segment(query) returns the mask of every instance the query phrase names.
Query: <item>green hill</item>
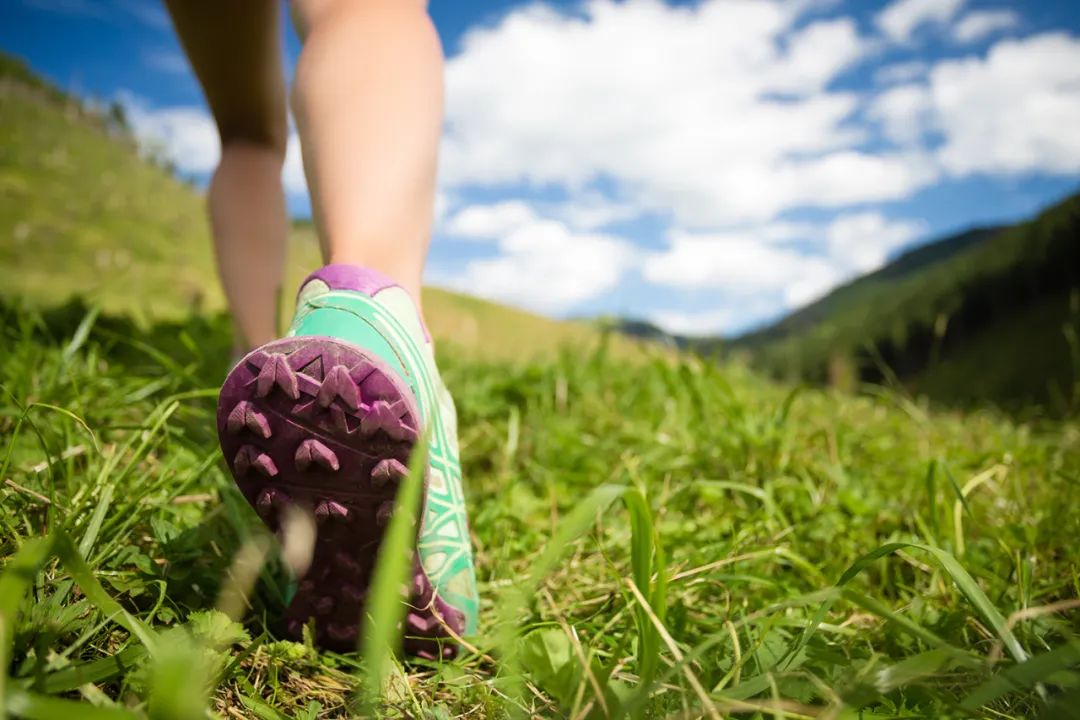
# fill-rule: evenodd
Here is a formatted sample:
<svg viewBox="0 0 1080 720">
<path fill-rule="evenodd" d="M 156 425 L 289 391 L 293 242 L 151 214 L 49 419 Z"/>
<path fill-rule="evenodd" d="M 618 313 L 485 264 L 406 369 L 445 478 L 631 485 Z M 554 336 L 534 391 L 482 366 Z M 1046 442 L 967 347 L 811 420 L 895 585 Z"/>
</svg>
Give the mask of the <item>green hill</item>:
<svg viewBox="0 0 1080 720">
<path fill-rule="evenodd" d="M 1077 294 L 1080 289 L 1080 194 L 1057 203 L 1029 221 L 1009 227 L 975 229 L 918 248 L 903 255 L 881 269 L 856 280 L 773 325 L 726 343 L 726 349 L 751 355 L 753 364 L 778 376 L 850 387 L 854 382 L 901 382 L 909 391 L 948 403 L 993 403 L 1012 408 L 1046 406 L 1057 412 L 1067 411 L 1076 399 L 1075 383 L 1080 380 L 1076 339 L 1080 321 Z"/>
<path fill-rule="evenodd" d="M 106 312 L 128 314 L 144 326 L 156 320 L 174 320 L 196 311 L 213 313 L 224 309 L 223 296 L 216 277 L 202 194 L 139 155 L 119 113 L 97 114 L 42 80 L 20 62 L 0 54 L 0 200 L 0 287 L 0 296 L 17 297 L 41 305 L 57 305 L 73 298 L 102 307 Z M 442 345 L 460 344 L 477 356 L 489 358 L 527 358 L 564 345 L 594 345 L 601 334 L 588 323 L 558 321 L 431 287 L 424 294 L 425 312 L 433 334 Z M 293 287 L 319 263 L 318 245 L 309 222 L 295 224 L 290 241 L 286 287 Z M 634 343 L 612 337 L 614 351 L 627 355 L 636 354 Z"/>
</svg>

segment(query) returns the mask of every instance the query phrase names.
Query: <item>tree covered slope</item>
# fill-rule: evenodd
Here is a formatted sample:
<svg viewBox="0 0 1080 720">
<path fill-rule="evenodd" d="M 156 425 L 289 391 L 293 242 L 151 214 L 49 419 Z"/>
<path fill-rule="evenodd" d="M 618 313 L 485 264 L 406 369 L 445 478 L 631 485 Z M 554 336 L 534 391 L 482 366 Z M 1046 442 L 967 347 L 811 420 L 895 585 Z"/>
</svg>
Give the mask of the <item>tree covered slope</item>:
<svg viewBox="0 0 1080 720">
<path fill-rule="evenodd" d="M 780 376 L 841 385 L 899 380 L 912 391 L 949 402 L 993 402 L 1007 406 L 1048 405 L 1059 411 L 1072 400 L 1076 358 L 1077 292 L 1080 287 L 1080 194 L 1053 205 L 1029 221 L 1008 227 L 975 229 L 913 250 L 876 272 L 866 275 L 773 325 L 729 342 L 728 349 L 747 352 L 756 366 Z"/>
</svg>

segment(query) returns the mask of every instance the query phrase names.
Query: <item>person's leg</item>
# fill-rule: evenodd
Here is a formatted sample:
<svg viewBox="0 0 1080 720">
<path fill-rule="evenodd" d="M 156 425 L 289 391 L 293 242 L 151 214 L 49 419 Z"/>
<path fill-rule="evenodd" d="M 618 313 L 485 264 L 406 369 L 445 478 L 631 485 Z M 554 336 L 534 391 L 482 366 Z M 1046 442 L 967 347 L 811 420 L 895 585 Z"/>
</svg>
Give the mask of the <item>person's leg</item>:
<svg viewBox="0 0 1080 720">
<path fill-rule="evenodd" d="M 281 177 L 287 136 L 286 93 L 281 62 L 281 8 L 277 0 L 245 0 L 241 2 L 219 2 L 215 0 L 166 0 L 174 25 L 201 84 L 219 130 L 222 145 L 221 160 L 209 188 L 208 201 L 219 272 L 233 317 L 241 349 L 245 351 L 279 337 L 278 304 L 284 267 L 288 226 Z"/>
<path fill-rule="evenodd" d="M 328 262 L 373 268 L 395 280 L 419 302 L 421 278 L 432 222 L 437 152 L 442 120 L 442 50 L 423 0 L 297 0 L 293 5 L 295 21 L 304 41 L 294 80 L 292 107 L 301 141 L 315 219 Z"/>
<path fill-rule="evenodd" d="M 284 512 L 296 505 L 313 513 L 318 529 L 310 566 L 299 582 L 284 616 L 285 632 L 299 639 L 307 626 L 318 643 L 339 650 L 355 649 L 368 587 L 390 514 L 399 511 L 397 489 L 418 439 L 427 437 L 428 452 L 410 599 L 403 625 L 406 649 L 432 659 L 454 653 L 453 637 L 476 631 L 479 609 L 458 455 L 454 406 L 440 379 L 417 304 L 432 215 L 436 158 L 441 122 L 441 50 L 433 27 L 420 0 L 295 0 L 293 7 L 305 42 L 295 77 L 294 107 L 317 224 L 328 265 L 313 272 L 301 286 L 295 315 L 286 337 L 260 345 L 233 366 L 219 393 L 217 424 L 223 454 L 241 492 L 271 529 L 279 529 Z"/>
</svg>

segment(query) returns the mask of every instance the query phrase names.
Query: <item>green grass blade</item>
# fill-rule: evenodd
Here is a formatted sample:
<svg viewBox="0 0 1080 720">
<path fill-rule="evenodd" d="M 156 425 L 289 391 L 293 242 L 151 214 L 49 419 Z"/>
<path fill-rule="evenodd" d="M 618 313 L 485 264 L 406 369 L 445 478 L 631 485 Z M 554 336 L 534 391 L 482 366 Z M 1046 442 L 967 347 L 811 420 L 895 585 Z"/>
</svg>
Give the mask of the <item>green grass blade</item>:
<svg viewBox="0 0 1080 720">
<path fill-rule="evenodd" d="M 49 695 L 70 692 L 87 683 L 102 683 L 121 676 L 135 668 L 140 661 L 147 657 L 146 648 L 140 645 L 132 645 L 114 655 L 63 668 L 47 675 L 40 690 Z"/>
<path fill-rule="evenodd" d="M 96 321 L 101 311 L 101 306 L 95 306 L 89 310 L 80 323 L 67 346 L 66 345 L 61 354 L 62 362 L 66 365 L 85 344 Z"/>
<path fill-rule="evenodd" d="M 96 435 L 84 419 L 68 409 L 53 404 L 42 402 L 36 402 L 27 406 L 27 412 L 36 408 L 40 408 L 52 411 L 60 414 L 72 420 L 88 434 L 92 445 L 96 451 L 100 452 L 100 447 Z"/>
<path fill-rule="evenodd" d="M 157 651 L 157 638 L 154 632 L 140 620 L 119 605 L 102 587 L 68 535 L 58 530 L 55 539 L 56 554 L 64 567 L 72 577 L 83 593 L 102 613 L 111 618 L 127 630 L 141 642 L 152 655 Z"/>
<path fill-rule="evenodd" d="M 45 696 L 13 688 L 7 692 L 4 707 L 5 711 L 14 716 L 28 720 L 123 720 L 138 720 L 141 716 L 123 708 L 97 706 L 82 702 Z"/>
<path fill-rule="evenodd" d="M 1068 671 L 1074 682 L 1080 681 L 1080 673 L 1076 672 L 1080 662 L 1080 641 L 1074 640 L 1053 650 L 1034 656 L 1027 660 L 1011 667 L 992 677 L 979 686 L 962 701 L 961 707 L 973 711 L 983 707 L 1008 694 L 1036 687 L 1040 683 L 1048 683 L 1051 676 L 1062 671 Z"/>
<path fill-rule="evenodd" d="M 631 560 L 634 582 L 642 596 L 648 599 L 658 620 L 663 623 L 666 613 L 666 570 L 663 565 L 663 556 L 654 528 L 651 510 L 643 492 L 637 488 L 627 488 L 621 496 L 629 512 L 631 523 Z M 640 692 L 648 692 L 652 686 L 660 660 L 662 642 L 658 630 L 640 603 L 635 603 L 635 623 L 638 633 L 638 671 Z M 643 717 L 644 705 L 640 705 L 636 716 Z M 654 574 L 657 579 L 655 588 L 653 580 Z"/>
<path fill-rule="evenodd" d="M 240 702 L 260 720 L 290 720 L 288 716 L 280 712 L 261 700 L 256 698 L 244 695 L 239 695 Z"/>
<path fill-rule="evenodd" d="M 902 549 L 912 548 L 927 552 L 950 577 L 983 619 L 1001 640 L 1005 647 L 1018 663 L 1027 659 L 1027 654 L 1008 626 L 1005 619 L 962 565 L 949 553 L 939 548 L 917 543 L 899 542 L 885 545 L 859 558 L 844 572 L 834 586 L 840 589 L 876 560 Z M 788 654 L 789 661 L 808 642 L 835 602 L 835 597 L 822 604 L 809 625 Z"/>
<path fill-rule="evenodd" d="M 574 509 L 560 520 L 558 528 L 540 556 L 532 565 L 528 577 L 532 589 L 550 573 L 576 540 L 593 526 L 598 513 L 602 512 L 625 493 L 626 486 L 609 484 L 597 487 L 575 505 Z"/>
<path fill-rule="evenodd" d="M 533 563 L 525 579 L 508 587 L 497 600 L 496 605 L 499 609 L 495 642 L 500 653 L 502 671 L 498 680 L 500 688 L 510 701 L 506 709 L 513 715 L 521 715 L 521 701 L 524 686 L 521 671 L 520 649 L 517 636 L 519 618 L 538 585 L 552 570 L 558 562 L 572 547 L 574 542 L 594 525 L 598 513 L 602 512 L 626 492 L 626 486 L 609 484 L 596 487 L 576 504 L 572 511 L 561 518 L 553 536 L 546 544 L 545 549 Z"/>
<path fill-rule="evenodd" d="M 842 591 L 843 598 L 855 605 L 894 624 L 912 636 L 921 640 L 936 649 L 947 649 L 958 655 L 971 655 L 970 651 L 955 647 L 934 633 L 903 615 L 894 611 L 879 600 L 846 587 Z"/>
<path fill-rule="evenodd" d="M 111 504 L 114 492 L 111 483 L 102 487 L 99 499 L 83 537 L 78 546 L 79 555 L 85 558 L 89 557 Z"/>
<path fill-rule="evenodd" d="M 426 439 L 415 446 L 412 454 L 408 476 L 398 489 L 394 513 L 383 537 L 369 590 L 359 647 L 366 666 L 358 705 L 370 715 L 379 706 L 396 649 L 400 646 L 402 621 L 406 608 L 402 591 L 408 587 L 409 574 L 415 551 L 416 533 L 428 453 Z"/>
<path fill-rule="evenodd" d="M 895 664 L 882 668 L 875 673 L 873 679 L 875 688 L 880 692 L 887 693 L 927 677 L 935 675 L 950 667 L 954 667 L 958 665 L 973 669 L 981 666 L 981 662 L 976 658 L 958 654 L 947 648 L 938 648 L 908 657 Z"/>
<path fill-rule="evenodd" d="M 28 540 L 22 545 L 0 573 L 0 708 L 6 707 L 5 696 L 9 697 L 14 688 L 8 688 L 7 673 L 11 661 L 19 608 L 31 587 L 39 571 L 51 554 L 53 547 L 52 536 Z"/>
</svg>

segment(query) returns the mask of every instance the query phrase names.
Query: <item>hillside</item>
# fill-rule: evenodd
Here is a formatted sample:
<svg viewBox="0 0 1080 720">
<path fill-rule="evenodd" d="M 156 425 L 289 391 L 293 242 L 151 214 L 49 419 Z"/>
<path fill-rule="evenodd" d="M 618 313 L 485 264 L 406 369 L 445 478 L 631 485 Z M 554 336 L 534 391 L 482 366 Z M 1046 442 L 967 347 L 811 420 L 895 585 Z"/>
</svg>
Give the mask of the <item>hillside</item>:
<svg viewBox="0 0 1080 720">
<path fill-rule="evenodd" d="M 215 275 L 208 227 L 200 192 L 140 157 L 121 120 L 88 112 L 77 102 L 41 80 L 16 59 L 0 57 L 0 201 L 0 290 L 0 296 L 52 307 L 74 298 L 112 313 L 128 314 L 144 326 L 156 320 L 175 320 L 192 311 L 214 313 L 223 310 L 223 296 Z M 587 323 L 560 322 L 444 290 L 425 289 L 424 306 L 433 335 L 442 345 L 456 344 L 483 358 L 524 358 L 553 352 L 560 345 L 595 345 L 601 334 Z M 297 223 L 292 230 L 286 285 L 293 288 L 320 260 L 311 224 Z M 620 338 L 610 340 L 616 352 L 634 354 L 633 343 Z M 292 312 L 288 302 L 282 312 Z"/>
<path fill-rule="evenodd" d="M 1011 408 L 1046 406 L 1055 413 L 1068 410 L 1074 400 L 1077 363 L 1075 336 L 1080 323 L 1076 294 L 1080 289 L 1080 194 L 1057 203 L 1029 221 L 1008 227 L 974 229 L 918 248 L 899 257 L 881 269 L 849 283 L 773 325 L 726 343 L 726 350 L 748 354 L 756 366 L 781 377 L 850 386 L 857 382 L 901 382 L 910 391 L 949 403 L 993 402 Z"/>
</svg>

